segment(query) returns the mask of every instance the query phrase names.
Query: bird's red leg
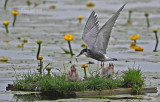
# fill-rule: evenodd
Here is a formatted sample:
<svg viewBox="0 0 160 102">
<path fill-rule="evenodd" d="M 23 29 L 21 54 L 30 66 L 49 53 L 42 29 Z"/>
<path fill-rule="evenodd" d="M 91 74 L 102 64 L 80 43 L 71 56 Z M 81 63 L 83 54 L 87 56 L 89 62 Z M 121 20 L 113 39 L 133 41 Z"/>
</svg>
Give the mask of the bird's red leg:
<svg viewBox="0 0 160 102">
<path fill-rule="evenodd" d="M 101 63 L 101 69 L 103 66 L 101 61 Z"/>
<path fill-rule="evenodd" d="M 104 67 L 104 61 L 103 63 L 103 69 Z"/>
</svg>

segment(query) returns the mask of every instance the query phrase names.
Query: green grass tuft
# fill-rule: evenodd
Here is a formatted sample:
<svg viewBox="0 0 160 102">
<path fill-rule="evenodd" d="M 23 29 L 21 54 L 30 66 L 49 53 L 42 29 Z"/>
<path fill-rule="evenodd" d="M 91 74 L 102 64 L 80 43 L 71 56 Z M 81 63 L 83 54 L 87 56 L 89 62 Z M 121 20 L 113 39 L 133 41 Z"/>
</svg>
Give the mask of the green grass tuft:
<svg viewBox="0 0 160 102">
<path fill-rule="evenodd" d="M 122 79 L 123 77 L 123 87 L 127 87 L 128 89 L 128 87 L 133 89 L 133 91 L 140 91 L 140 90 L 144 84 L 144 78 L 142 77 L 142 73 L 140 69 L 129 68 L 128 71 L 124 71 L 123 74 Z"/>
</svg>

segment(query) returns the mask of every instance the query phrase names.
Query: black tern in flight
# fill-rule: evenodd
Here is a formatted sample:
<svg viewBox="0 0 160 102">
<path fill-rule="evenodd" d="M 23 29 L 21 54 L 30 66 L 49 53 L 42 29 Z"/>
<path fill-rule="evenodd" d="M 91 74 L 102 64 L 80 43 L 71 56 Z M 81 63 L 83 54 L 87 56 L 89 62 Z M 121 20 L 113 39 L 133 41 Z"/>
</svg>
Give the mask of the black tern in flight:
<svg viewBox="0 0 160 102">
<path fill-rule="evenodd" d="M 97 16 L 94 11 L 91 14 L 88 19 L 86 23 L 82 37 L 82 40 L 87 44 L 88 48 L 82 49 L 79 55 L 76 56 L 76 58 L 83 54 L 84 54 L 88 57 L 92 58 L 96 60 L 101 61 L 101 67 L 104 67 L 104 62 L 107 61 L 113 61 L 118 59 L 107 57 L 106 55 L 106 51 L 108 44 L 112 28 L 114 26 L 115 22 L 119 15 L 122 10 L 126 4 L 124 4 L 108 21 L 103 25 L 101 29 L 99 29 L 98 25 Z"/>
</svg>

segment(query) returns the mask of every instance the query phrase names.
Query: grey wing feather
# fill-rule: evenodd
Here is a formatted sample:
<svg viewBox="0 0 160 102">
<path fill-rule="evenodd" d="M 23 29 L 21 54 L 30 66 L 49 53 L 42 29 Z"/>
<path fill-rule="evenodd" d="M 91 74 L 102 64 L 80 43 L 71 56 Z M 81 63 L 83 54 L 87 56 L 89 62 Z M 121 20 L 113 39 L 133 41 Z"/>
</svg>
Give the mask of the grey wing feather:
<svg viewBox="0 0 160 102">
<path fill-rule="evenodd" d="M 82 40 L 87 44 L 89 49 L 92 49 L 96 40 L 97 35 L 99 30 L 98 26 L 97 15 L 96 16 L 94 10 L 89 17 L 85 26 L 84 31 L 82 36 Z"/>
<path fill-rule="evenodd" d="M 99 31 L 97 37 L 97 38 L 94 45 L 93 50 L 98 51 L 104 54 L 106 54 L 106 50 L 108 45 L 109 40 L 112 28 L 114 26 L 115 22 L 119 15 L 122 10 L 126 4 L 124 4 L 110 19 L 105 23 Z"/>
</svg>

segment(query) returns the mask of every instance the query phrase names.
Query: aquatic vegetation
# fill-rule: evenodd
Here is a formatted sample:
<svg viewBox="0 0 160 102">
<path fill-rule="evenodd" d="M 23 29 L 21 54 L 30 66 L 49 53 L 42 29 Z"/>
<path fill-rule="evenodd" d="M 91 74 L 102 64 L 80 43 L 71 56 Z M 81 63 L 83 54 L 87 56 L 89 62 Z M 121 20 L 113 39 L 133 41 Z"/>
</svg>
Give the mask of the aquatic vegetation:
<svg viewBox="0 0 160 102">
<path fill-rule="evenodd" d="M 40 5 L 40 3 L 35 3 L 34 6 L 36 7 Z"/>
<path fill-rule="evenodd" d="M 20 44 L 16 47 L 20 48 L 24 48 L 24 44 L 23 42 L 20 46 Z"/>
<path fill-rule="evenodd" d="M 79 22 L 80 24 L 83 18 L 83 16 L 79 16 L 77 17 L 79 21 Z"/>
<path fill-rule="evenodd" d="M 4 21 L 3 24 L 5 27 L 6 33 L 9 33 L 8 27 L 9 23 L 8 21 Z"/>
<path fill-rule="evenodd" d="M 135 46 L 134 50 L 135 48 L 135 51 L 143 51 L 143 48 L 138 46 Z"/>
<path fill-rule="evenodd" d="M 143 51 L 143 48 L 138 46 L 137 47 L 135 43 L 131 43 L 130 48 L 131 49 L 135 49 L 135 51 Z"/>
<path fill-rule="evenodd" d="M 38 59 L 39 60 L 40 60 L 39 68 L 40 66 L 39 71 L 41 75 L 42 73 L 43 66 L 43 62 L 42 59 L 43 61 L 43 56 L 39 56 Z"/>
<path fill-rule="evenodd" d="M 37 60 L 38 60 L 41 48 L 42 41 L 40 40 L 37 41 L 38 47 L 37 56 Z"/>
<path fill-rule="evenodd" d="M 87 78 L 86 68 L 89 66 L 86 64 L 84 64 L 80 67 L 84 69 L 84 78 Z"/>
<path fill-rule="evenodd" d="M 62 47 L 61 48 L 65 53 L 66 54 L 71 54 L 71 52 L 69 50 Z"/>
<path fill-rule="evenodd" d="M 131 36 L 130 35 L 130 40 L 134 40 L 134 43 L 136 43 L 136 40 L 139 39 L 139 34 Z"/>
<path fill-rule="evenodd" d="M 155 49 L 152 51 L 156 52 L 157 50 L 158 44 L 159 42 L 157 33 L 158 31 L 158 29 L 154 29 L 153 32 L 155 33 L 156 41 Z"/>
<path fill-rule="evenodd" d="M 68 41 L 72 41 L 74 38 L 74 36 L 70 34 L 66 34 L 64 37 L 65 40 Z"/>
<path fill-rule="evenodd" d="M 136 45 L 135 43 L 131 43 L 130 45 L 130 49 L 135 49 Z"/>
<path fill-rule="evenodd" d="M 19 42 L 28 43 L 28 40 L 26 39 L 24 39 Z"/>
<path fill-rule="evenodd" d="M 44 68 L 48 71 L 47 75 L 50 76 L 51 76 L 51 67 L 48 67 Z"/>
<path fill-rule="evenodd" d="M 122 83 L 121 83 L 122 81 L 118 79 L 116 79 L 102 78 L 97 76 L 95 77 L 91 77 L 87 79 L 88 80 L 82 82 L 82 81 L 71 82 L 66 79 L 66 75 L 64 74 L 60 75 L 56 75 L 53 77 L 46 75 L 41 75 L 36 73 L 32 74 L 30 73 L 26 73 L 28 74 L 24 74 L 22 78 L 17 78 L 16 82 L 15 80 L 14 83 L 14 88 L 16 88 L 18 90 L 35 91 L 40 91 L 45 92 L 43 91 L 58 92 L 62 92 L 69 93 L 73 91 L 77 91 L 92 90 L 96 90 L 111 89 L 120 87 Z"/>
<path fill-rule="evenodd" d="M 95 5 L 95 4 L 91 2 L 87 2 L 86 5 L 88 7 L 94 7 Z"/>
<path fill-rule="evenodd" d="M 7 5 L 8 1 L 9 0 L 5 0 L 4 9 L 6 10 Z"/>
<path fill-rule="evenodd" d="M 114 79 L 103 77 L 105 78 L 101 78 L 101 77 L 97 75 L 98 76 L 88 78 L 86 82 L 87 82 L 87 89 L 94 90 L 99 90 L 112 89 L 116 88 L 121 87 L 122 83 L 122 80 L 118 79 L 119 78 Z"/>
<path fill-rule="evenodd" d="M 0 59 L 1 62 L 7 62 L 8 60 L 8 59 L 4 57 Z"/>
<path fill-rule="evenodd" d="M 133 88 L 133 91 L 137 91 L 136 92 L 140 90 L 144 84 L 144 78 L 142 77 L 142 73 L 140 69 L 130 68 L 129 67 L 128 71 L 124 71 L 122 76 L 123 80 L 123 87 L 132 88 Z"/>
<path fill-rule="evenodd" d="M 14 17 L 12 25 L 14 27 L 15 26 L 16 18 L 18 14 L 18 11 L 17 10 L 13 10 L 12 13 L 12 14 Z"/>
<path fill-rule="evenodd" d="M 56 7 L 55 5 L 52 5 L 48 8 L 53 9 L 57 8 Z"/>
<path fill-rule="evenodd" d="M 123 72 L 123 75 L 115 75 L 114 78 L 103 77 L 103 78 L 99 76 L 99 74 L 94 75 L 96 76 L 91 76 L 86 79 L 83 81 L 76 81 L 72 82 L 68 80 L 67 81 L 66 75 L 65 73 L 52 76 L 47 74 L 48 75 L 43 75 L 36 73 L 29 73 L 23 74 L 23 76 L 18 78 L 14 81 L 13 86 L 16 90 L 35 91 L 48 92 L 59 93 L 64 94 L 68 94 L 73 92 L 74 91 L 84 91 L 103 90 L 119 88 L 125 87 L 126 88 L 132 88 L 133 92 L 134 92 L 138 93 L 144 85 L 144 78 L 142 77 L 142 73 L 140 69 L 130 68 L 128 70 Z M 84 67 L 88 66 L 86 65 L 82 66 Z M 51 68 L 47 69 L 50 70 Z"/>
<path fill-rule="evenodd" d="M 84 43 L 80 46 L 83 48 L 88 48 L 86 44 Z"/>
<path fill-rule="evenodd" d="M 31 5 L 31 1 L 30 0 L 26 0 L 28 1 L 26 2 L 29 7 Z"/>
<path fill-rule="evenodd" d="M 71 47 L 71 42 L 74 38 L 74 36 L 70 34 L 66 34 L 64 37 L 65 40 L 68 41 L 68 45 L 70 50 L 71 57 L 72 56 L 74 55 Z"/>
<path fill-rule="evenodd" d="M 130 25 L 132 24 L 131 15 L 132 14 L 132 10 L 129 10 L 128 21 L 127 19 L 127 24 Z"/>
<path fill-rule="evenodd" d="M 8 44 L 9 41 L 3 41 L 3 43 Z"/>
<path fill-rule="evenodd" d="M 144 16 L 145 14 L 147 25 L 147 27 L 150 27 L 149 17 L 149 13 L 145 13 Z"/>
</svg>

